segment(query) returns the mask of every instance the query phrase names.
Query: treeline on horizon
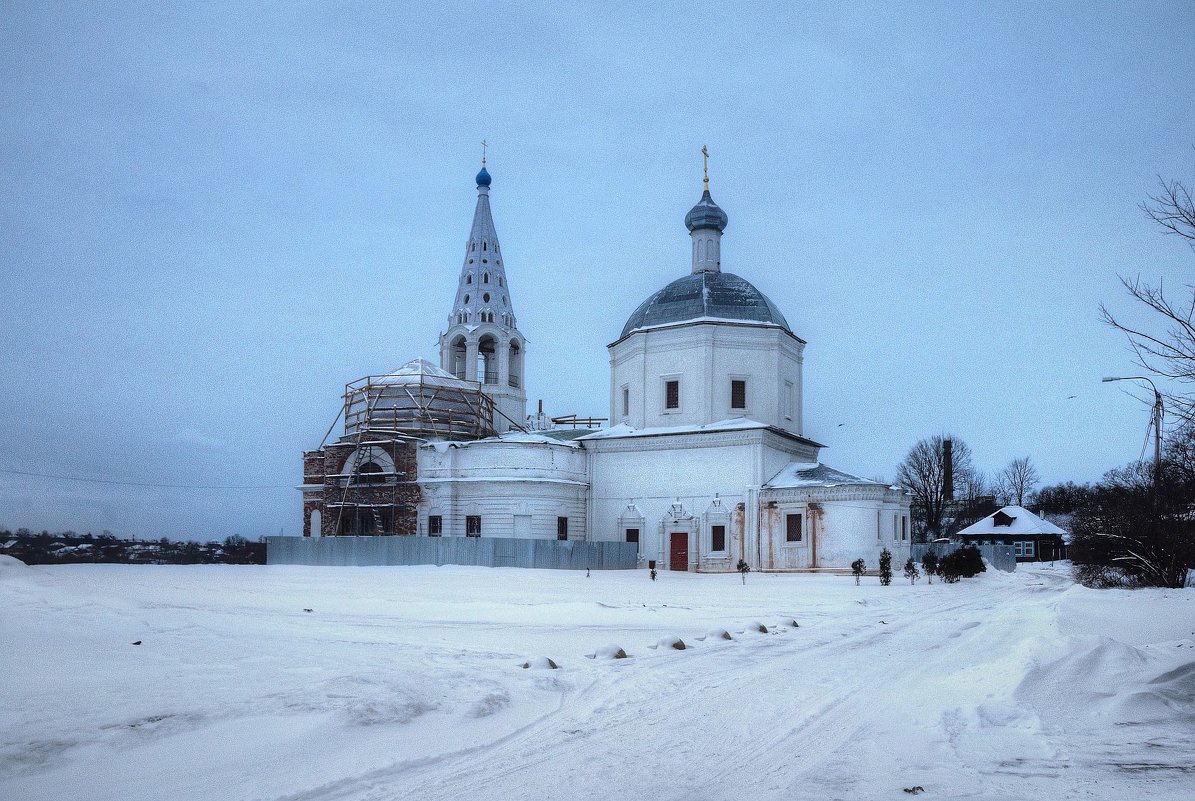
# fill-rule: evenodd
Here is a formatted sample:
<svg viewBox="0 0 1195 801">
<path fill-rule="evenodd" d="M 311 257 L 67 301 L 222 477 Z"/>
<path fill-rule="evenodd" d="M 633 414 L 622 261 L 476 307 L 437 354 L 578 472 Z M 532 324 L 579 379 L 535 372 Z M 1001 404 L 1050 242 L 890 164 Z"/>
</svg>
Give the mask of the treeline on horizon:
<svg viewBox="0 0 1195 801">
<path fill-rule="evenodd" d="M 13 557 L 28 565 L 86 563 L 171 564 L 265 564 L 266 550 L 264 539 L 255 542 L 239 535 L 232 535 L 223 540 L 200 543 L 192 541 L 173 541 L 164 537 L 158 540 L 120 539 L 107 530 L 98 535 L 69 531 L 54 533 L 46 531 L 35 533 L 26 528 L 20 528 L 16 531 L 0 530 L 0 554 Z"/>
</svg>

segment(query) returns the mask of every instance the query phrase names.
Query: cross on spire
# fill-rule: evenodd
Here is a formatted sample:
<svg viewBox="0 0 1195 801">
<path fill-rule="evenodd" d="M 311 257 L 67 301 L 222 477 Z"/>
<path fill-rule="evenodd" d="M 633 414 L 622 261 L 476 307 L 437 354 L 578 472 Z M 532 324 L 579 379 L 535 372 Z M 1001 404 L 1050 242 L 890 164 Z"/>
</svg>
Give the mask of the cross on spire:
<svg viewBox="0 0 1195 801">
<path fill-rule="evenodd" d="M 704 144 L 701 150 L 703 156 L 704 186 L 705 191 L 708 191 L 709 187 L 708 164 L 708 159 L 709 155 L 707 146 Z"/>
<path fill-rule="evenodd" d="M 483 147 L 483 151 L 482 166 L 485 167 L 486 165 L 486 157 L 487 143 L 484 138 L 481 142 Z"/>
</svg>

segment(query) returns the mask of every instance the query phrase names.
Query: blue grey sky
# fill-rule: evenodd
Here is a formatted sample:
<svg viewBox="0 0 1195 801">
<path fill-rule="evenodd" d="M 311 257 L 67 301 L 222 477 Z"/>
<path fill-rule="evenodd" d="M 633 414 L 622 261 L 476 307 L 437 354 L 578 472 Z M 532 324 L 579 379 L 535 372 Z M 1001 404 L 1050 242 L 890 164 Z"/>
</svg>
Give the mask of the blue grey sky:
<svg viewBox="0 0 1195 801">
<path fill-rule="evenodd" d="M 751 280 L 781 307 L 805 348 L 806 434 L 828 445 L 822 460 L 843 470 L 886 478 L 916 439 L 946 430 L 969 442 L 979 467 L 990 470 L 1029 454 L 1047 482 L 1088 481 L 1140 455 L 1149 410 L 1102 375 L 1135 373 L 1125 341 L 1098 320 L 1100 301 L 1132 316 L 1118 273 L 1184 290 L 1195 262 L 1191 248 L 1160 234 L 1137 208 L 1161 176 L 1195 182 L 1194 3 L 609 3 L 603 4 L 274 4 L 5 3 L 0 9 L 0 331 L 0 469 L 146 484 L 269 487 L 262 489 L 185 489 L 90 483 L 0 473 L 0 525 L 203 539 L 300 532 L 301 451 L 317 446 L 336 414 L 344 382 L 435 354 L 450 309 L 474 205 L 481 139 L 490 142 L 491 197 L 515 310 L 526 338 L 528 395 L 554 413 L 607 414 L 609 344 L 644 297 L 690 269 L 684 214 L 701 194 L 701 144 L 710 146 L 712 195 L 729 214 L 722 267 Z"/>
</svg>

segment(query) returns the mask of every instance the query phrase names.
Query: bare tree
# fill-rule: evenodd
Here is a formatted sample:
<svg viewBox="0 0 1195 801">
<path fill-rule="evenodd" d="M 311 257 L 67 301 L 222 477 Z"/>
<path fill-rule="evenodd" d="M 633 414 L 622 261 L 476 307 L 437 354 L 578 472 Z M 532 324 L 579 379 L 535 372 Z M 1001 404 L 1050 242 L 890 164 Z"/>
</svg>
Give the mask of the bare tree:
<svg viewBox="0 0 1195 801">
<path fill-rule="evenodd" d="M 1187 286 L 1182 291 L 1168 295 L 1160 283 L 1156 286 L 1122 276 L 1120 280 L 1131 298 L 1151 312 L 1149 322 L 1129 323 L 1125 317 L 1115 315 L 1102 303 L 1099 312 L 1106 323 L 1125 334 L 1140 366 L 1150 373 L 1188 384 L 1195 384 L 1195 287 Z M 1195 203 L 1190 190 L 1180 182 L 1158 179 L 1162 189 L 1140 206 L 1146 216 L 1163 228 L 1165 233 L 1180 236 L 1195 249 Z M 1195 398 L 1189 395 L 1168 393 L 1168 407 L 1190 420 L 1195 415 Z"/>
<path fill-rule="evenodd" d="M 1026 457 L 1015 459 L 999 472 L 998 480 L 1001 490 L 1006 496 L 1006 503 L 1014 503 L 1018 506 L 1023 506 L 1026 497 L 1030 495 L 1040 481 L 1040 476 L 1032 464 L 1030 458 Z"/>
<path fill-rule="evenodd" d="M 972 481 L 974 471 L 970 450 L 966 443 L 948 434 L 941 434 L 917 441 L 897 468 L 896 482 L 914 494 L 913 513 L 917 538 L 923 541 L 941 536 L 945 533 L 947 508 L 954 500 L 953 493 L 948 492 L 945 447 L 948 440 L 953 442 L 953 483 L 955 487 L 965 486 Z"/>
</svg>

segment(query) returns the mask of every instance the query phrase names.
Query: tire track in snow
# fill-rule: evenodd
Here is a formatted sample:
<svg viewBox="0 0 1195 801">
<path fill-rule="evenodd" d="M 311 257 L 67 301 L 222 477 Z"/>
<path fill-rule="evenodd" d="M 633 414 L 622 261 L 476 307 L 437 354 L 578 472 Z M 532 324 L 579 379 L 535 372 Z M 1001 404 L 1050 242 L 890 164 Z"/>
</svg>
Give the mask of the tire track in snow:
<svg viewBox="0 0 1195 801">
<path fill-rule="evenodd" d="M 991 617 L 991 597 L 987 594 L 976 600 L 951 599 L 919 609 L 881 611 L 892 621 L 861 623 L 877 611 L 863 607 L 822 626 L 817 640 L 812 627 L 679 653 L 638 657 L 634 665 L 607 667 L 582 691 L 563 698 L 559 710 L 494 743 L 420 764 L 402 764 L 366 775 L 353 784 L 364 799 L 556 796 L 566 785 L 572 798 L 607 797 L 613 792 L 671 797 L 686 787 L 707 797 L 721 786 L 728 797 L 738 797 L 744 788 L 784 795 L 808 782 L 826 762 L 868 733 L 857 711 L 880 706 L 903 682 L 899 678 L 935 668 L 916 645 L 925 641 L 925 626 L 936 627 L 952 646 L 938 649 L 948 655 L 971 649 L 971 639 L 994 632 L 978 623 Z M 760 687 L 754 701 L 744 704 L 741 695 L 719 697 L 719 688 L 730 682 Z M 841 675 L 842 657 L 866 650 L 883 651 L 882 658 L 862 657 L 862 670 Z M 767 701 L 769 692 L 790 690 L 795 677 L 806 690 L 780 704 Z M 579 767 L 590 780 L 599 776 L 615 784 L 577 785 Z M 713 725 L 726 732 L 724 737 L 710 736 Z M 959 612 L 945 628 L 941 616 Z M 739 756 L 728 766 L 727 749 Z M 1014 605 L 1016 597 L 1005 597 L 1000 603 Z M 799 761 L 783 758 L 798 753 Z"/>
</svg>

